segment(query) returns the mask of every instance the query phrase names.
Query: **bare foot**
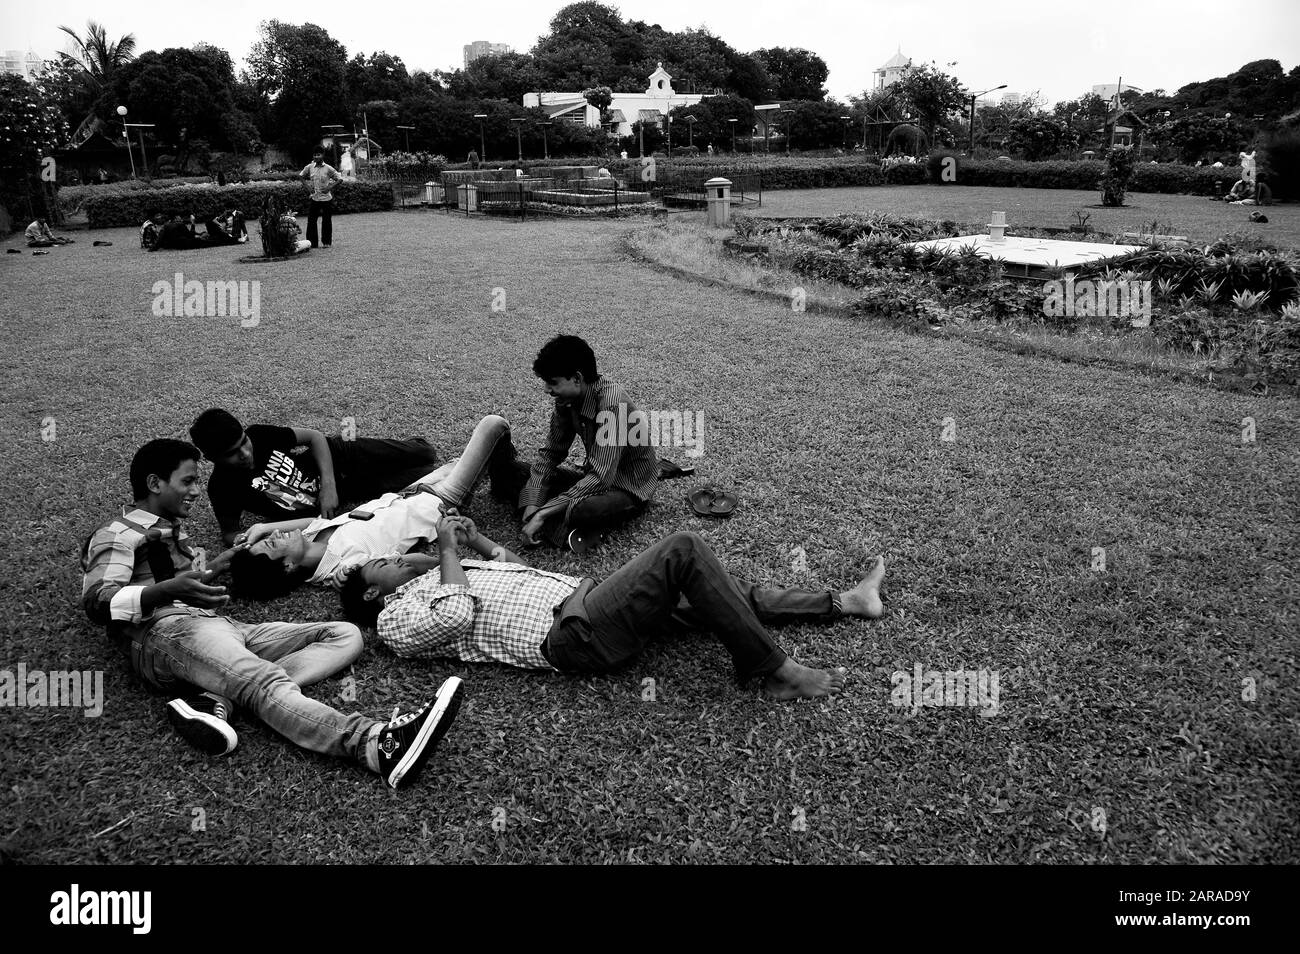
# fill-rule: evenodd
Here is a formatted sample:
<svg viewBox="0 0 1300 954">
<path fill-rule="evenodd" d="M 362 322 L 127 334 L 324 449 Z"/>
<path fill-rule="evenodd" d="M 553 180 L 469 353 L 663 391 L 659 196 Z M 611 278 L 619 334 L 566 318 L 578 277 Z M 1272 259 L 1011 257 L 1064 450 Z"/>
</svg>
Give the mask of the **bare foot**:
<svg viewBox="0 0 1300 954">
<path fill-rule="evenodd" d="M 885 564 L 883 558 L 878 556 L 872 569 L 868 574 L 856 587 L 841 594 L 841 609 L 847 615 L 863 616 L 867 618 L 876 619 L 882 615 L 883 609 L 879 593 L 879 588 L 885 572 Z"/>
<path fill-rule="evenodd" d="M 778 670 L 764 680 L 764 689 L 770 697 L 779 700 L 786 700 L 798 698 L 812 698 L 840 693 L 845 683 L 845 669 L 824 670 L 813 669 L 797 663 L 787 657 Z"/>
</svg>

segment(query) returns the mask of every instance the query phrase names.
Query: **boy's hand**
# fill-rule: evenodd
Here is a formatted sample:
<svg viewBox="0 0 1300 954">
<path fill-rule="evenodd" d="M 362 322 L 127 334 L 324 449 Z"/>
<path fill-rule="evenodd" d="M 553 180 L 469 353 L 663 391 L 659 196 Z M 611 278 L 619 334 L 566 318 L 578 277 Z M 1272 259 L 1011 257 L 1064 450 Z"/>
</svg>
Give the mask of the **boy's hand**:
<svg viewBox="0 0 1300 954">
<path fill-rule="evenodd" d="M 467 516 L 453 516 L 448 518 L 457 522 L 457 536 L 460 543 L 473 548 L 478 544 L 480 534 L 473 520 Z"/>
<path fill-rule="evenodd" d="M 169 595 L 175 599 L 196 607 L 211 609 L 219 607 L 230 601 L 225 587 L 213 586 L 203 582 L 201 573 L 191 570 L 178 575 L 161 585 L 166 586 Z"/>
<path fill-rule="evenodd" d="M 330 488 L 322 488 L 319 493 L 319 501 L 321 516 L 327 519 L 332 518 L 337 515 L 340 502 L 337 490 Z"/>
<path fill-rule="evenodd" d="M 234 540 L 236 548 L 247 548 L 267 537 L 273 532 L 271 528 L 265 524 L 257 523 L 247 530 L 237 535 Z"/>
<path fill-rule="evenodd" d="M 538 506 L 530 505 L 525 507 L 522 513 L 522 522 L 527 523 L 541 508 Z"/>
<path fill-rule="evenodd" d="M 440 550 L 450 550 L 455 551 L 458 541 L 457 530 L 461 527 L 456 516 L 445 515 L 440 518 L 436 529 L 438 542 Z"/>
<path fill-rule="evenodd" d="M 545 518 L 540 514 L 534 514 L 531 518 L 525 522 L 521 530 L 521 536 L 528 544 L 532 545 L 538 543 L 537 535 L 543 529 Z"/>
</svg>

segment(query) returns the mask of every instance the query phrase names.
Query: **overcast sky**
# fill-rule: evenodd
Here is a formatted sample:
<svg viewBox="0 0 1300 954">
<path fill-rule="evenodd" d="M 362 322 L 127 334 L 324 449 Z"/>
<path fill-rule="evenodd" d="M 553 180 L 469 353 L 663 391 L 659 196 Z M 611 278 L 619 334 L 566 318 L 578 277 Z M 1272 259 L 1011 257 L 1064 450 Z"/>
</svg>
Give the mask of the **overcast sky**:
<svg viewBox="0 0 1300 954">
<path fill-rule="evenodd" d="M 872 72 L 899 49 L 919 62 L 932 60 L 956 74 L 973 92 L 1006 83 L 1010 91 L 1029 93 L 1039 89 L 1049 104 L 1081 95 L 1095 84 L 1117 82 L 1172 92 L 1188 82 L 1225 75 L 1251 60 L 1275 58 L 1289 71 L 1300 59 L 1300 1 L 1267 0 L 1239 7 L 1216 0 L 1085 0 L 1078 2 L 1011 0 L 827 0 L 627 0 L 614 4 L 626 18 L 656 23 L 671 31 L 703 27 L 744 52 L 774 45 L 812 49 L 828 63 L 830 94 L 842 99 L 868 88 Z M 320 24 L 352 54 L 382 50 L 401 57 L 410 69 L 450 69 L 462 66 L 462 45 L 474 40 L 498 41 L 527 52 L 563 3 L 558 0 L 490 0 L 484 3 L 344 3 L 327 0 L 226 0 L 203 4 L 164 0 L 0 0 L 0 49 L 29 49 L 48 57 L 65 47 L 60 24 L 82 31 L 88 18 L 104 22 L 112 39 L 129 32 L 137 37 L 137 52 L 207 42 L 226 49 L 240 66 L 264 19 Z"/>
</svg>

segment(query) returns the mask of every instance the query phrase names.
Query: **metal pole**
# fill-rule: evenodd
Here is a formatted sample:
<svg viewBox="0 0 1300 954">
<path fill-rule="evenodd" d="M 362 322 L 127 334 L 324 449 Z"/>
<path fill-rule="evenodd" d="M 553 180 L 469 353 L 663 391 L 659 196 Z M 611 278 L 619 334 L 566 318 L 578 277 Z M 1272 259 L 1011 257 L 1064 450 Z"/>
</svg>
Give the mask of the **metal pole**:
<svg viewBox="0 0 1300 954">
<path fill-rule="evenodd" d="M 143 174 L 146 180 L 151 182 L 151 178 L 148 170 L 147 155 L 144 138 L 143 137 L 143 129 L 141 129 L 140 135 L 141 141 Z"/>
<path fill-rule="evenodd" d="M 134 164 L 132 147 L 129 138 L 129 128 L 128 130 L 124 124 L 123 135 L 128 147 L 128 151 L 132 174 L 132 179 L 136 178 L 136 172 Z"/>
<path fill-rule="evenodd" d="M 973 159 L 975 105 L 976 96 L 972 94 L 970 106 L 969 131 L 968 153 Z"/>
</svg>

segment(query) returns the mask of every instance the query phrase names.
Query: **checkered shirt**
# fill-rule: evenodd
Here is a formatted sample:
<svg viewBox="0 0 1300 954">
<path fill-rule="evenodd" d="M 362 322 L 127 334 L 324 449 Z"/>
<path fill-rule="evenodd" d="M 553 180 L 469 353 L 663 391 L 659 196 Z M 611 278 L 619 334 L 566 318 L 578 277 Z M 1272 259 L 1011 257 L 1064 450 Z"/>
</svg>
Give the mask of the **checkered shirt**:
<svg viewBox="0 0 1300 954">
<path fill-rule="evenodd" d="M 215 617 L 213 612 L 176 602 L 155 608 L 148 617 L 142 612 L 141 595 L 144 589 L 156 582 L 147 557 L 147 532 L 157 530 L 165 544 L 176 575 L 204 564 L 203 548 L 191 548 L 187 533 L 180 525 L 137 507 L 123 507 L 121 515 L 100 526 L 88 540 L 82 554 L 83 582 L 82 607 L 92 621 L 106 625 L 112 637 L 128 636 L 137 642 L 152 624 L 164 616 L 182 614 Z"/>
<path fill-rule="evenodd" d="M 401 586 L 388 599 L 378 618 L 378 637 L 398 656 L 415 658 L 450 657 L 469 662 L 498 662 L 523 668 L 554 669 L 539 650 L 555 621 L 555 611 L 580 585 L 583 580 L 513 563 L 466 560 L 462 564 L 470 585 L 442 584 L 440 569 L 433 570 Z"/>
</svg>

